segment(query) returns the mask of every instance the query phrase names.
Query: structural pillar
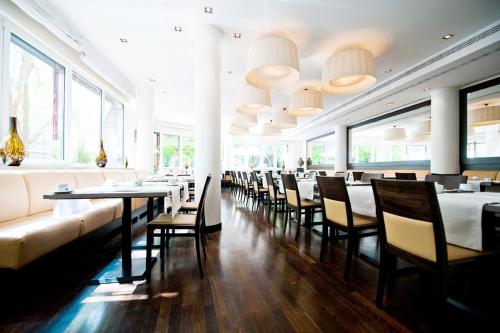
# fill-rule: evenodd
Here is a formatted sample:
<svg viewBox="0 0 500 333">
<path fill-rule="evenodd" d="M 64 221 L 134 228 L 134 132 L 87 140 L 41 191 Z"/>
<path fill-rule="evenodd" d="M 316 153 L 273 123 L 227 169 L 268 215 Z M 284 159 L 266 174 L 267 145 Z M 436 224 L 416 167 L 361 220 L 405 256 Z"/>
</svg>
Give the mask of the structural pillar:
<svg viewBox="0 0 500 333">
<path fill-rule="evenodd" d="M 335 129 L 334 152 L 334 160 L 335 170 L 343 172 L 347 171 L 347 130 L 345 125 L 336 125 L 334 131 Z"/>
<path fill-rule="evenodd" d="M 154 94 L 153 89 L 149 87 L 142 87 L 138 89 L 138 95 L 137 99 L 138 103 L 137 114 L 137 139 L 135 159 L 135 167 L 140 170 L 144 170 L 149 173 L 153 173 L 153 157 L 152 146 L 153 140 Z"/>
<path fill-rule="evenodd" d="M 457 174 L 460 172 L 459 151 L 459 145 L 460 141 L 459 132 L 459 125 L 460 121 L 459 112 L 459 92 L 458 88 L 444 88 L 433 90 L 431 94 L 431 115 L 432 119 L 431 142 L 431 172 L 438 174 Z"/>
<path fill-rule="evenodd" d="M 195 64 L 194 79 L 195 119 L 195 185 L 196 201 L 201 197 L 205 180 L 208 174 L 212 174 L 212 180 L 208 189 L 205 206 L 206 226 L 221 226 L 221 116 L 220 65 L 220 43 L 221 33 L 217 27 L 210 25 L 202 25 L 197 27 L 194 50 Z"/>
</svg>

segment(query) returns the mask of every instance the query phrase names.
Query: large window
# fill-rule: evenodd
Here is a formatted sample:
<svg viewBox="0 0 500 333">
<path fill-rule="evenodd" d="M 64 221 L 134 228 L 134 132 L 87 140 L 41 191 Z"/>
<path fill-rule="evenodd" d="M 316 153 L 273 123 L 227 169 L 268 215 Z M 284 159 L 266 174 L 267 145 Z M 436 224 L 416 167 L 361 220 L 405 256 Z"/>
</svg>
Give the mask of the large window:
<svg viewBox="0 0 500 333">
<path fill-rule="evenodd" d="M 334 143 L 335 135 L 336 134 L 332 133 L 316 138 L 307 141 L 307 159 L 308 167 L 333 167 L 334 161 Z"/>
<path fill-rule="evenodd" d="M 194 165 L 194 159 L 195 147 L 194 138 L 190 137 L 180 137 L 181 155 L 182 153 L 183 161 L 183 167 L 193 167 Z"/>
<path fill-rule="evenodd" d="M 63 139 L 64 89 L 65 69 L 59 64 L 43 54 L 16 36 L 12 34 L 10 49 L 10 111 L 12 115 L 17 117 L 18 130 L 26 149 L 26 158 L 63 159 Z"/>
<path fill-rule="evenodd" d="M 71 104 L 70 111 L 68 115 L 68 153 L 72 162 L 81 163 L 91 163 L 98 154 L 101 129 L 101 90 L 96 87 L 78 75 L 74 73 L 72 78 L 71 99 Z"/>
<path fill-rule="evenodd" d="M 224 149 L 230 153 L 230 168 L 237 169 L 249 169 L 253 168 L 258 169 L 272 169 L 281 168 L 288 165 L 289 158 L 288 157 L 288 146 L 285 144 L 255 144 L 233 143 L 231 149 Z"/>
<path fill-rule="evenodd" d="M 349 128 L 349 163 L 354 164 L 381 163 L 394 163 L 414 161 L 426 161 L 430 160 L 431 154 L 431 148 L 430 144 L 431 132 L 430 107 L 428 102 L 427 102 L 403 112 L 396 112 L 391 115 L 383 116 Z"/>
<path fill-rule="evenodd" d="M 194 138 L 190 137 L 179 136 L 175 135 L 163 134 L 161 137 L 161 152 L 162 166 L 165 168 L 194 167 L 194 163 L 195 147 Z"/>
<path fill-rule="evenodd" d="M 106 152 L 109 166 L 122 166 L 124 162 L 124 154 L 123 147 L 124 135 L 123 131 L 124 125 L 124 106 L 112 97 L 106 95 L 104 103 L 104 107 L 102 117 L 102 137 L 104 144 L 104 148 Z"/>
<path fill-rule="evenodd" d="M 467 144 L 466 155 L 468 159 L 478 158 L 500 157 L 500 83 L 489 87 L 471 92 L 466 94 L 467 104 Z"/>
</svg>

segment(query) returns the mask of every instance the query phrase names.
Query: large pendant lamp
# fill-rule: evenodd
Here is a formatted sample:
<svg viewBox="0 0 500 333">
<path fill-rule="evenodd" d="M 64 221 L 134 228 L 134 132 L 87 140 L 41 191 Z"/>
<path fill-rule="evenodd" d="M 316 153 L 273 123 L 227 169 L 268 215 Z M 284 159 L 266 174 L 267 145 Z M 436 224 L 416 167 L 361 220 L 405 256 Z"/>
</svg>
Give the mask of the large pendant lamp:
<svg viewBox="0 0 500 333">
<path fill-rule="evenodd" d="M 233 126 L 246 128 L 253 127 L 258 125 L 257 116 L 255 115 L 245 114 L 239 113 L 235 113 L 232 120 L 231 125 Z"/>
<path fill-rule="evenodd" d="M 322 91 L 327 94 L 334 95 L 343 95 L 357 93 L 375 84 L 376 83 L 373 56 L 369 50 L 356 48 L 357 49 L 350 49 L 335 53 L 324 62 L 322 77 Z"/>
<path fill-rule="evenodd" d="M 246 135 L 250 134 L 249 129 L 247 128 L 234 126 L 230 126 L 232 127 L 229 130 L 229 134 L 234 135 Z"/>
<path fill-rule="evenodd" d="M 235 111 L 246 114 L 253 114 L 253 115 L 265 112 L 271 110 L 271 103 L 270 94 L 268 89 L 262 89 L 256 88 L 246 83 L 241 87 L 238 96 L 238 106 Z"/>
<path fill-rule="evenodd" d="M 266 122 L 261 125 L 261 127 L 260 134 L 266 136 L 276 136 L 281 135 L 281 130 L 278 128 L 273 126 L 273 120 L 268 121 L 270 122 Z"/>
<path fill-rule="evenodd" d="M 284 129 L 288 129 L 297 127 L 297 118 L 289 113 L 287 108 L 285 107 L 284 107 L 279 110 L 273 113 L 273 117 L 272 126 L 277 128 Z"/>
<path fill-rule="evenodd" d="M 289 109 L 289 114 L 295 116 L 307 116 L 316 115 L 323 112 L 323 104 L 321 92 L 308 88 L 304 88 L 294 93 L 290 96 Z"/>
<path fill-rule="evenodd" d="M 289 86 L 298 81 L 300 76 L 299 69 L 298 51 L 294 42 L 289 39 L 284 37 L 271 35 L 263 37 L 257 40 L 251 48 L 248 56 L 246 80 L 250 85 L 259 88 L 283 88 Z"/>
<path fill-rule="evenodd" d="M 482 126 L 500 124 L 500 105 L 495 105 L 491 106 L 487 104 L 485 106 L 469 110 L 468 115 L 468 126 Z"/>
<path fill-rule="evenodd" d="M 384 130 L 384 140 L 387 141 L 405 141 L 407 137 L 405 128 L 402 128 L 394 126 L 394 127 Z"/>
<path fill-rule="evenodd" d="M 410 137 L 410 141 L 413 142 L 427 142 L 431 140 L 431 121 L 429 118 L 428 120 L 420 121 L 418 125 L 417 130 L 411 133 Z"/>
</svg>

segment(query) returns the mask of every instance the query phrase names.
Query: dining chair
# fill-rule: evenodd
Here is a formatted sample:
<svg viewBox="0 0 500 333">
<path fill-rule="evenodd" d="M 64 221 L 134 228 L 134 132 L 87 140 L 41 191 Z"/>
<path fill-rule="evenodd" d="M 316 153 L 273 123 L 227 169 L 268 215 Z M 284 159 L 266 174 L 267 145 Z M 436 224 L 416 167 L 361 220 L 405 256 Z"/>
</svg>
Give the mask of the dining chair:
<svg viewBox="0 0 500 333">
<path fill-rule="evenodd" d="M 447 243 L 439 204 L 434 184 L 430 182 L 382 180 L 372 180 L 377 210 L 377 216 L 381 225 L 379 229 L 380 245 L 380 263 L 376 303 L 378 307 L 382 305 L 387 280 L 390 274 L 395 270 L 398 257 L 420 268 L 435 273 L 440 291 L 440 302 L 443 306 L 447 301 L 447 278 L 449 266 L 466 263 L 491 253 L 486 251 L 480 252 L 453 245 Z"/>
<path fill-rule="evenodd" d="M 203 249 L 204 255 L 206 259 L 205 243 L 201 241 L 202 229 L 202 218 L 205 206 L 206 193 L 212 177 L 209 173 L 206 179 L 200 200 L 198 209 L 195 215 L 191 214 L 177 214 L 172 218 L 171 214 L 165 213 L 161 214 L 150 222 L 147 223 L 146 265 L 146 279 L 148 283 L 151 281 L 151 271 L 152 265 L 151 260 L 152 252 L 152 248 L 154 241 L 154 237 L 161 237 L 162 239 L 161 244 L 165 244 L 163 238 L 166 233 L 166 243 L 168 249 L 169 239 L 171 237 L 191 237 L 195 238 L 195 242 L 198 265 L 201 277 L 203 277 L 203 271 L 201 262 L 200 247 L 200 242 Z M 182 233 L 174 233 L 170 234 L 170 230 L 174 231 L 179 229 L 191 231 L 194 232 Z M 154 234 L 155 230 L 160 230 L 162 234 Z M 163 255 L 163 251 L 159 252 Z"/>
<path fill-rule="evenodd" d="M 275 225 L 276 218 L 278 211 L 278 207 L 282 208 L 279 212 L 283 212 L 284 205 L 286 200 L 285 195 L 279 192 L 279 188 L 275 185 L 274 180 L 272 176 L 272 172 L 265 173 L 268 190 L 269 196 L 269 206 L 268 221 L 270 216 L 271 206 L 274 205 L 274 209 L 273 226 Z"/>
<path fill-rule="evenodd" d="M 397 180 L 417 180 L 416 173 L 406 173 L 396 172 L 395 175 Z"/>
<path fill-rule="evenodd" d="M 457 189 L 459 188 L 460 184 L 463 184 L 467 183 L 468 176 L 463 176 L 458 174 L 440 175 L 436 174 L 432 174 L 430 175 L 426 175 L 425 179 L 426 181 L 437 182 L 445 187 L 444 188 L 444 189 L 449 190 Z"/>
<path fill-rule="evenodd" d="M 246 205 L 248 205 L 248 202 L 250 198 L 253 194 L 253 185 L 250 179 L 249 178 L 248 174 L 244 171 L 242 173 L 244 184 L 244 194 L 246 197 Z"/>
<path fill-rule="evenodd" d="M 323 262 L 328 246 L 329 227 L 330 228 L 342 231 L 347 234 L 347 249 L 345 266 L 344 271 L 344 279 L 347 281 L 349 277 L 353 253 L 358 251 L 359 240 L 364 237 L 374 236 L 378 235 L 377 231 L 368 232 L 367 230 L 378 228 L 378 224 L 376 219 L 359 215 L 353 213 L 345 180 L 343 177 L 317 177 L 323 214 L 322 237 L 320 256 L 320 261 Z"/>
<path fill-rule="evenodd" d="M 318 171 L 319 176 L 326 176 L 326 174 L 327 176 L 326 171 Z"/>
<path fill-rule="evenodd" d="M 370 182 L 372 178 L 373 179 L 382 179 L 384 178 L 384 174 L 382 173 L 363 173 L 361 178 L 361 182 Z"/>
<path fill-rule="evenodd" d="M 257 209 L 258 211 L 260 203 L 265 201 L 267 198 L 268 192 L 268 188 L 264 187 L 259 184 L 259 180 L 257 176 L 257 172 L 253 171 L 251 174 L 253 187 L 253 196 L 252 209 L 254 206 L 256 201 L 257 203 L 256 211 Z"/>
<path fill-rule="evenodd" d="M 295 211 L 296 216 L 297 220 L 297 229 L 295 237 L 295 241 L 298 241 L 300 231 L 301 223 L 301 215 L 304 214 L 311 216 L 311 224 L 313 224 L 314 214 L 317 210 L 321 212 L 321 204 L 318 200 L 313 200 L 301 199 L 297 184 L 296 178 L 294 174 L 288 174 L 286 175 L 282 175 L 282 179 L 285 192 L 285 196 L 286 204 L 287 208 L 285 214 L 285 219 L 283 231 L 285 233 L 287 224 L 289 218 L 291 224 L 291 212 Z"/>
<path fill-rule="evenodd" d="M 354 181 L 361 181 L 364 174 L 364 172 L 360 171 L 353 171 L 352 173 Z"/>
</svg>

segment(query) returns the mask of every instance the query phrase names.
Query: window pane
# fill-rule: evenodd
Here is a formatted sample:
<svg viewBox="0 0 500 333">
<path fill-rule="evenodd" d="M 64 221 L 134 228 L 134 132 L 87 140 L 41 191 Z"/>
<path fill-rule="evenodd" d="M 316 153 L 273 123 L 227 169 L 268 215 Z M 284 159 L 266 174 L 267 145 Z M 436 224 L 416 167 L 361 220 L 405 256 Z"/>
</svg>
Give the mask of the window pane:
<svg viewBox="0 0 500 333">
<path fill-rule="evenodd" d="M 124 109 L 123 105 L 110 96 L 106 96 L 104 104 L 102 124 L 102 138 L 104 142 L 104 146 L 107 156 L 109 166 L 123 166 L 123 125 Z"/>
<path fill-rule="evenodd" d="M 101 90 L 73 72 L 71 94 L 71 108 L 67 119 L 68 127 L 68 147 L 69 157 L 72 162 L 81 163 L 92 163 L 97 156 L 99 149 L 100 134 L 101 114 Z"/>
<path fill-rule="evenodd" d="M 308 146 L 308 158 L 313 166 L 326 165 L 334 165 L 334 141 L 335 137 L 333 133 L 329 135 L 325 136 L 317 139 L 309 140 L 307 144 Z"/>
<path fill-rule="evenodd" d="M 192 167 L 194 166 L 194 162 L 195 148 L 194 138 L 188 137 L 181 137 L 180 139 L 182 156 L 183 162 L 183 167 Z"/>
<path fill-rule="evenodd" d="M 63 120 L 64 98 L 64 79 L 65 71 L 63 67 L 14 35 L 11 37 L 10 62 L 10 81 L 11 85 L 10 96 L 10 112 L 17 117 L 18 130 L 25 146 L 26 157 L 32 158 L 55 159 L 63 159 Z"/>
<path fill-rule="evenodd" d="M 279 168 L 283 168 L 287 166 L 286 163 L 287 157 L 288 152 L 287 145 L 276 145 L 276 163 L 275 167 Z"/>
<path fill-rule="evenodd" d="M 266 168 L 270 168 L 274 167 L 274 146 L 272 145 L 266 145 L 265 144 L 264 149 L 263 166 Z"/>
<path fill-rule="evenodd" d="M 500 156 L 500 125 L 498 120 L 493 117 L 496 108 L 500 108 L 500 85 L 490 87 L 467 94 L 467 104 L 468 108 L 467 117 L 468 122 L 467 135 L 467 158 L 492 157 L 496 157 Z M 488 111 L 491 115 L 488 116 Z M 481 121 L 476 121 L 482 118 Z"/>
<path fill-rule="evenodd" d="M 248 162 L 248 166 L 247 167 L 251 169 L 254 168 L 259 168 L 261 159 L 260 160 L 261 150 L 260 152 L 261 146 L 259 145 L 252 144 L 254 145 L 247 145 Z"/>
<path fill-rule="evenodd" d="M 179 167 L 179 149 L 178 145 L 179 143 L 178 136 L 171 135 L 167 135 L 163 134 L 161 139 L 162 155 L 162 167 Z"/>
<path fill-rule="evenodd" d="M 349 130 L 350 158 L 350 163 L 396 162 L 403 161 L 408 161 L 429 160 L 431 153 L 430 139 L 431 133 L 430 106 L 425 108 L 408 112 L 400 115 L 382 120 Z M 397 136 L 391 136 L 390 133 L 397 133 L 394 127 L 404 129 L 403 135 Z"/>
<path fill-rule="evenodd" d="M 159 161 L 160 141 L 160 136 L 159 132 L 154 132 L 153 135 L 153 173 L 156 174 L 159 172 Z"/>
</svg>

